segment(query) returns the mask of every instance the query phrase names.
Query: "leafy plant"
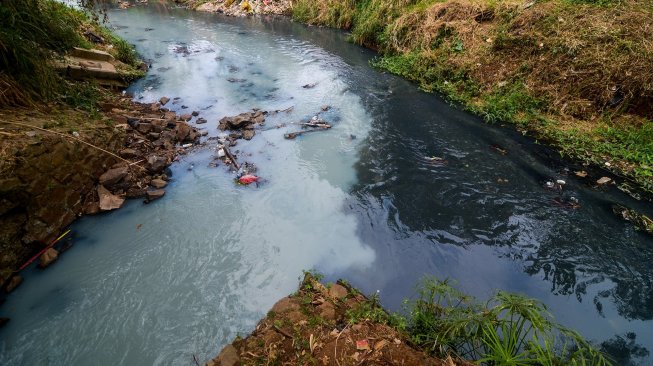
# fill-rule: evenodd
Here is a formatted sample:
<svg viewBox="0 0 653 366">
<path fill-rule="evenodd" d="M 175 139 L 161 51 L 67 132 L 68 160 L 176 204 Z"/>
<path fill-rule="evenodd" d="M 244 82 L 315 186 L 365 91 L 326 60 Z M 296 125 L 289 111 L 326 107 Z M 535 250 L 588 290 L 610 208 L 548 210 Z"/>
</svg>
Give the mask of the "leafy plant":
<svg viewBox="0 0 653 366">
<path fill-rule="evenodd" d="M 448 280 L 442 281 L 427 277 L 420 286 L 417 300 L 407 303 L 408 312 L 406 328 L 413 342 L 441 357 L 451 354 L 490 365 L 610 365 L 609 361 L 578 334 L 556 323 L 543 304 L 538 301 L 519 295 L 499 291 L 487 302 L 483 304 L 455 289 Z"/>
</svg>

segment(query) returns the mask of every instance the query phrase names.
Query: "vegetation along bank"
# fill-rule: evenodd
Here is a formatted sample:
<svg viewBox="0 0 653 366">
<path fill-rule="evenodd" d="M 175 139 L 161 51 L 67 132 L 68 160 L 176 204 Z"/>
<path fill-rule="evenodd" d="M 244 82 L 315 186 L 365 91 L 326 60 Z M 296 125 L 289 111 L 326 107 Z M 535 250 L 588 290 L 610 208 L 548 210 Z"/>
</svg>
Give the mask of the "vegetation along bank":
<svg viewBox="0 0 653 366">
<path fill-rule="evenodd" d="M 322 285 L 319 275 L 307 273 L 297 292 L 278 301 L 248 337 L 238 338 L 223 348 L 217 357 L 208 362 L 206 366 L 267 365 L 351 365 L 462 366 L 480 364 L 490 365 L 610 365 L 609 361 L 575 332 L 558 325 L 540 302 L 517 295 L 498 292 L 485 304 L 460 292 L 447 281 L 427 279 L 420 285 L 417 298 L 406 303 L 406 316 L 388 313 L 380 307 L 378 297 L 367 297 L 344 281 Z"/>
<path fill-rule="evenodd" d="M 183 121 L 189 119 L 166 110 L 163 104 L 138 104 L 117 91 L 145 73 L 145 68 L 131 45 L 113 35 L 90 15 L 53 0 L 10 0 L 0 3 L 0 284 L 9 292 L 22 282 L 15 272 L 34 258 L 43 266 L 49 265 L 68 244 L 61 242 L 51 248 L 64 229 L 80 216 L 119 208 L 127 198 L 144 197 L 147 201 L 162 196 L 168 178 L 164 171 L 180 150 L 178 144 L 193 142 L 200 134 Z"/>
</svg>

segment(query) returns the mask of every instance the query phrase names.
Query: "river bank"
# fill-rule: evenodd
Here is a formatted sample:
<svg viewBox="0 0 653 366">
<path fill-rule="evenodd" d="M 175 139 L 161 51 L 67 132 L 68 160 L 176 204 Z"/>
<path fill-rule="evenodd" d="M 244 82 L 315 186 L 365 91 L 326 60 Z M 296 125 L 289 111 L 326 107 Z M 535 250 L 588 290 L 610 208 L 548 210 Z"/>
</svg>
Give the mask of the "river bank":
<svg viewBox="0 0 653 366">
<path fill-rule="evenodd" d="M 21 277 L 13 275 L 28 264 L 33 255 L 41 253 L 40 264 L 43 268 L 55 260 L 59 254 L 52 246 L 64 229 L 80 216 L 118 209 L 129 198 L 154 199 L 163 196 L 167 178 L 165 170 L 181 151 L 177 144 L 194 143 L 200 133 L 185 122 L 199 113 L 179 116 L 165 107 L 178 103 L 163 98 L 159 103 L 138 104 L 118 91 L 144 75 L 148 66 L 138 58 L 132 46 L 92 19 L 91 15 L 54 1 L 34 1 L 28 3 L 9 2 L 2 7 L 3 14 L 12 15 L 12 23 L 3 23 L 1 40 L 10 46 L 2 54 L 7 71 L 0 72 L 0 83 L 3 87 L 0 102 L 0 283 L 8 293 L 21 283 Z M 34 34 L 29 25 L 39 24 L 50 33 Z M 57 249 L 68 247 L 59 243 Z"/>
<path fill-rule="evenodd" d="M 454 288 L 449 282 L 425 278 L 418 289 L 418 299 L 405 302 L 406 315 L 392 314 L 380 307 L 378 294 L 368 298 L 344 280 L 325 284 L 320 283 L 321 275 L 306 273 L 296 292 L 277 301 L 257 325 L 252 333 L 244 338 L 238 337 L 222 349 L 218 356 L 207 362 L 204 366 L 225 366 L 275 364 L 285 365 L 316 364 L 338 366 L 343 365 L 470 366 L 481 362 L 503 364 L 519 361 L 525 364 L 589 364 L 599 366 L 612 365 L 601 353 L 575 333 L 559 325 L 548 315 L 544 306 L 535 300 L 516 295 L 499 292 L 483 305 Z M 553 349 L 542 345 L 554 344 L 563 339 L 574 344 L 569 349 Z"/>
<path fill-rule="evenodd" d="M 228 366 L 270 364 L 289 365 L 315 364 L 328 365 L 394 365 L 417 366 L 465 366 L 474 364 L 448 356 L 445 360 L 429 356 L 425 351 L 415 348 L 405 332 L 401 332 L 388 322 L 389 316 L 382 308 L 343 281 L 326 286 L 322 284 L 311 275 L 307 273 L 297 292 L 276 302 L 267 314 L 257 325 L 254 331 L 244 338 L 238 338 L 223 348 L 218 356 L 207 362 L 204 366 Z"/>
<path fill-rule="evenodd" d="M 98 110 L 90 113 L 59 105 L 51 105 L 46 112 L 44 107 L 29 109 L 0 109 L 2 138 L 0 142 L 3 157 L 0 175 L 0 192 L 2 196 L 2 208 L 0 212 L 2 257 L 0 261 L 0 282 L 4 283 L 19 266 L 58 237 L 68 225 L 82 215 L 95 214 L 120 208 L 126 199 L 144 198 L 148 201 L 161 197 L 168 180 L 166 169 L 183 149 L 178 145 L 194 143 L 199 137 L 199 132 L 186 123 L 192 116 L 179 116 L 158 103 L 144 104 L 132 102 L 130 97 L 108 92 L 100 99 Z"/>
<path fill-rule="evenodd" d="M 633 183 L 649 192 L 653 190 L 653 152 L 652 117 L 653 80 L 646 68 L 653 60 L 653 50 L 646 40 L 653 36 L 646 20 L 653 16 L 653 9 L 643 1 L 584 3 L 563 1 L 535 2 L 508 1 L 500 4 L 484 1 L 449 1 L 445 2 L 407 1 L 400 4 L 387 1 L 345 2 L 295 0 L 291 4 L 271 1 L 285 7 L 281 12 L 302 23 L 340 28 L 350 31 L 352 41 L 379 51 L 381 57 L 374 62 L 376 66 L 416 82 L 423 90 L 442 94 L 492 123 L 513 123 L 519 131 L 556 148 L 561 154 L 601 168 L 624 178 L 619 184 L 627 191 Z M 179 1 L 196 10 L 218 11 L 231 15 L 266 14 L 265 7 L 252 10 L 232 1 Z"/>
</svg>

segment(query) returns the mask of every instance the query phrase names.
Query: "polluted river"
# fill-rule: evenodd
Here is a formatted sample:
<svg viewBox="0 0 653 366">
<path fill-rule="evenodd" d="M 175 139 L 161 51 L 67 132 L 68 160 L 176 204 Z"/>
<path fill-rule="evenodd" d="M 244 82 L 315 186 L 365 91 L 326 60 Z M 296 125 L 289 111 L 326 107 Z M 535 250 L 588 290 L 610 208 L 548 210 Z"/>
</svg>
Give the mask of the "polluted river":
<svg viewBox="0 0 653 366">
<path fill-rule="evenodd" d="M 557 320 L 607 349 L 623 364 L 653 365 L 648 352 L 653 349 L 653 239 L 611 213 L 615 202 L 648 212 L 649 207 L 612 187 L 597 188 L 574 176 L 574 168 L 555 158 L 555 154 L 510 128 L 488 124 L 406 81 L 370 67 L 375 53 L 348 42 L 344 32 L 304 26 L 283 18 L 262 17 L 236 18 L 192 12 L 159 3 L 108 11 L 109 26 L 135 46 L 152 67 L 146 76 L 127 89 L 137 101 L 152 103 L 167 95 L 172 101 L 166 106 L 182 114 L 197 110 L 207 123 L 196 126 L 209 132 L 207 138 L 219 136 L 218 119 L 257 109 L 288 111 L 269 116 L 251 141 L 242 140 L 233 148 L 242 160 L 257 165 L 260 185 L 236 186 L 234 174 L 221 163 L 214 167 L 215 148 L 196 146 L 171 166 L 172 179 L 164 198 L 146 205 L 135 199 L 116 212 L 79 219 L 73 226 L 75 246 L 44 272 L 32 266 L 25 273 L 26 283 L 8 297 L 2 313 L 12 319 L 0 332 L 0 365 L 193 365 L 193 356 L 205 363 L 238 335 L 245 336 L 278 299 L 295 291 L 303 270 L 317 270 L 329 281 L 344 278 L 367 294 L 379 292 L 381 303 L 394 312 L 400 310 L 404 299 L 413 297 L 419 280 L 428 275 L 455 280 L 461 290 L 485 300 L 497 289 L 525 294 L 543 301 Z M 283 135 L 300 129 L 297 123 L 318 115 L 334 127 L 288 140 Z M 564 190 L 547 188 L 547 182 L 565 181 Z"/>
</svg>

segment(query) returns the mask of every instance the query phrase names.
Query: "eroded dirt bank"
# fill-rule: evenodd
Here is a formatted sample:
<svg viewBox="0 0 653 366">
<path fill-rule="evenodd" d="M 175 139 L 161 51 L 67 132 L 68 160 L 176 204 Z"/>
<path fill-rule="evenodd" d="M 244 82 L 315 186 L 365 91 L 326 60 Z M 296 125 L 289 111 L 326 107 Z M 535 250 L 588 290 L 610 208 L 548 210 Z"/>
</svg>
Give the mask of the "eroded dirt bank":
<svg viewBox="0 0 653 366">
<path fill-rule="evenodd" d="M 223 348 L 218 356 L 204 366 L 268 365 L 377 365 L 436 366 L 472 365 L 464 360 L 454 360 L 450 357 L 444 360 L 437 359 L 410 345 L 406 336 L 383 320 L 389 316 L 377 303 L 369 299 L 343 281 L 325 286 L 316 280 L 314 276 L 307 274 L 297 292 L 278 301 L 258 324 L 253 332 L 245 338 L 238 338 Z"/>
<path fill-rule="evenodd" d="M 39 109 L 6 109 L 0 111 L 0 152 L 2 156 L 0 171 L 0 283 L 5 283 L 12 273 L 33 255 L 45 248 L 69 225 L 79 216 L 117 209 L 129 198 L 143 198 L 147 201 L 162 197 L 168 178 L 166 168 L 184 148 L 180 145 L 192 143 L 198 139 L 200 133 L 185 122 L 191 115 L 179 116 L 163 107 L 162 103 L 140 104 L 132 102 L 129 97 L 113 94 L 105 97 L 98 111 L 91 113 L 58 105 L 43 106 Z"/>
</svg>

